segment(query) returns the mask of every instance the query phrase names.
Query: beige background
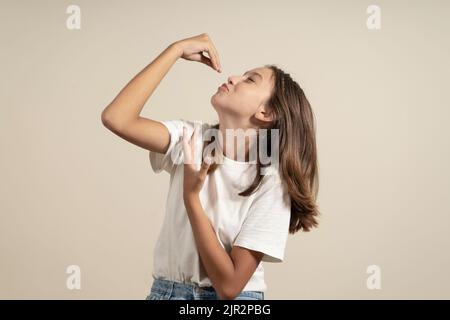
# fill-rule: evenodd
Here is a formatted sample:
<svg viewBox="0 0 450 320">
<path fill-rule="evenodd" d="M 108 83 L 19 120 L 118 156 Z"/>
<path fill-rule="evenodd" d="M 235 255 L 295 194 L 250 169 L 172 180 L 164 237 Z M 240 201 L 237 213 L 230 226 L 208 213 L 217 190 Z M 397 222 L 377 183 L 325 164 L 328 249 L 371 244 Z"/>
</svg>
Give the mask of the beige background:
<svg viewBox="0 0 450 320">
<path fill-rule="evenodd" d="M 215 122 L 216 115 L 208 100 L 227 76 L 270 63 L 278 64 L 298 80 L 309 98 L 317 118 L 320 177 L 319 205 L 322 212 L 321 225 L 318 230 L 289 237 L 284 264 L 266 264 L 267 299 L 385 299 L 450 298 L 450 205 L 448 197 L 450 187 L 449 118 L 449 58 L 450 3 L 446 1 L 170 1 L 2 1 L 0 15 L 1 110 L 0 117 L 1 176 L 0 229 L 0 298 L 7 299 L 144 299 L 150 289 L 153 251 L 163 217 L 169 177 L 166 173 L 153 174 L 148 159 L 148 152 L 114 135 L 101 124 L 100 114 L 127 82 L 173 41 L 205 32 L 212 36 L 220 55 L 224 73 L 219 74 L 201 64 L 181 60 L 176 63 L 144 108 L 142 115 L 159 120 L 182 118 Z M 377 31 L 366 29 L 366 9 L 371 3 L 381 6 L 382 29 Z M 66 9 L 71 3 L 81 6 L 81 30 L 67 30 Z M 66 289 L 66 266 L 80 265 L 82 290 Z M 381 267 L 381 290 L 368 290 L 366 267 L 374 264 Z"/>
</svg>

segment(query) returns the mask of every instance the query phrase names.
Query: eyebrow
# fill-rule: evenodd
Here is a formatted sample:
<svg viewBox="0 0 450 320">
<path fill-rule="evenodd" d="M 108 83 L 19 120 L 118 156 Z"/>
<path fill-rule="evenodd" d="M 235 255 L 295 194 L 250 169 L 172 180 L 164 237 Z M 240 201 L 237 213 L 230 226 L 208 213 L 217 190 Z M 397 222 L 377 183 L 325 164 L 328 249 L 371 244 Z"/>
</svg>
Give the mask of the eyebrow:
<svg viewBox="0 0 450 320">
<path fill-rule="evenodd" d="M 261 78 L 262 81 L 263 79 L 262 75 L 257 72 L 253 71 L 251 72 L 245 72 L 244 75 L 248 74 L 248 73 L 257 75 L 258 76 Z"/>
</svg>

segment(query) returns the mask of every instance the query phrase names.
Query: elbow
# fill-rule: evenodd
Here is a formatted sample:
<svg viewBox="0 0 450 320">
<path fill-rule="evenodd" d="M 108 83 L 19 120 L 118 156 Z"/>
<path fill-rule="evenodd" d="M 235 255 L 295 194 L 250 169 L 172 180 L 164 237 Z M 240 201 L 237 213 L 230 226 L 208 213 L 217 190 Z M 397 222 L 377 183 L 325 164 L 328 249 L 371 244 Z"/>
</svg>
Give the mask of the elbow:
<svg viewBox="0 0 450 320">
<path fill-rule="evenodd" d="M 233 300 L 237 297 L 239 293 L 235 290 L 232 288 L 226 286 L 222 286 L 219 290 L 216 290 L 219 298 L 221 300 Z"/>
<path fill-rule="evenodd" d="M 104 126 L 108 128 L 111 127 L 112 123 L 112 120 L 109 114 L 106 110 L 106 109 L 102 111 L 101 116 L 101 121 Z"/>
<path fill-rule="evenodd" d="M 110 130 L 116 132 L 118 132 L 120 128 L 119 129 L 119 124 L 109 112 L 108 113 L 106 108 L 101 114 L 101 121 L 104 126 Z"/>
</svg>

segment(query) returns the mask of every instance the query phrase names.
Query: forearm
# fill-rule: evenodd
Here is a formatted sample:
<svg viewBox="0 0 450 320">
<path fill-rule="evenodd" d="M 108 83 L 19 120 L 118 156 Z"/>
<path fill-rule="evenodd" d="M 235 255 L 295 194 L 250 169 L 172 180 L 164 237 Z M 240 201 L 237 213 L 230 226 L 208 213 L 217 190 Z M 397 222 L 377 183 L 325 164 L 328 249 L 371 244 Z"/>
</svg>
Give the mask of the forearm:
<svg viewBox="0 0 450 320">
<path fill-rule="evenodd" d="M 176 61 L 181 56 L 181 52 L 175 43 L 170 45 L 149 64 L 128 82 L 127 84 L 104 110 L 101 116 L 116 124 L 123 123 L 132 120 L 136 120 L 139 116 L 145 103 Z"/>
<path fill-rule="evenodd" d="M 192 197 L 188 200 L 185 199 L 185 205 L 191 225 L 196 243 L 202 262 L 211 281 L 213 286 L 221 299 L 227 299 L 230 295 L 227 286 L 233 280 L 235 268 L 234 264 L 230 256 L 220 243 L 217 237 L 209 219 L 202 207 L 198 197 Z"/>
</svg>

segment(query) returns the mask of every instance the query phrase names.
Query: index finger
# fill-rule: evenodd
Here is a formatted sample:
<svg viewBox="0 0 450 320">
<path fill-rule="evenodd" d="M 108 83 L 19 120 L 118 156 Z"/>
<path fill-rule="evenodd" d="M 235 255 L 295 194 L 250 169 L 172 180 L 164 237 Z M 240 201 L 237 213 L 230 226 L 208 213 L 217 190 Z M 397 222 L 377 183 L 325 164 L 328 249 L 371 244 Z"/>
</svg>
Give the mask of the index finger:
<svg viewBox="0 0 450 320">
<path fill-rule="evenodd" d="M 212 50 L 210 51 L 213 51 L 214 59 L 216 62 L 219 69 L 219 73 L 220 72 L 222 68 L 221 69 L 221 65 L 219 57 L 218 52 L 214 44 L 210 38 L 209 40 L 211 47 Z"/>
</svg>

